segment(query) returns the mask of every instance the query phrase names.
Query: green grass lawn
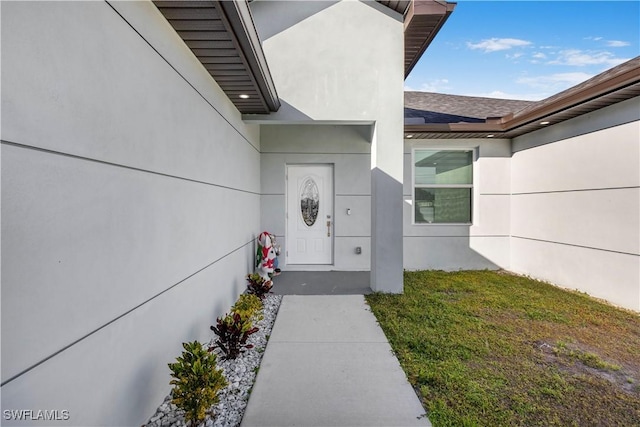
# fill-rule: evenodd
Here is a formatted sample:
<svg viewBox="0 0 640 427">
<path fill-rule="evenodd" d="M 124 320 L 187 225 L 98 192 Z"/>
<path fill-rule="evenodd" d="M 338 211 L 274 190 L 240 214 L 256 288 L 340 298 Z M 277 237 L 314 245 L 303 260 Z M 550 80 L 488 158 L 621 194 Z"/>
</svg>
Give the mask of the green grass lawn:
<svg viewBox="0 0 640 427">
<path fill-rule="evenodd" d="M 502 272 L 480 271 L 445 272 L 439 271 L 404 272 L 405 291 L 403 295 L 373 294 L 366 297 L 411 383 L 421 397 L 428 416 L 434 426 L 640 426 L 640 315 L 616 308 L 579 293 L 567 291 L 542 282 Z"/>
</svg>

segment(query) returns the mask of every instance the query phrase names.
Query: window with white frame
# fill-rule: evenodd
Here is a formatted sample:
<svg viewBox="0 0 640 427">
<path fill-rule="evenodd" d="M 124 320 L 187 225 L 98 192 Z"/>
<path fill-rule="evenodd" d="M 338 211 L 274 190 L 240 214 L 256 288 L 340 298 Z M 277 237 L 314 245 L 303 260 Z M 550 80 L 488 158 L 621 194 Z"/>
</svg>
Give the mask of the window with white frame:
<svg viewBox="0 0 640 427">
<path fill-rule="evenodd" d="M 413 152 L 413 218 L 415 224 L 468 224 L 472 223 L 473 157 L 473 150 L 437 149 L 426 149 L 416 148 Z"/>
</svg>

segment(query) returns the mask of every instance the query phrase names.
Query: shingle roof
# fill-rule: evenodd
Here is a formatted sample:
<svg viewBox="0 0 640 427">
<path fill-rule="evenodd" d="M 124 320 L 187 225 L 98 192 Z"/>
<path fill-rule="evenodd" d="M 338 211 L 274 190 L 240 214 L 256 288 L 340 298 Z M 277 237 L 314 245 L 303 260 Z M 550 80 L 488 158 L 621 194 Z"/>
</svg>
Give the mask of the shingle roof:
<svg viewBox="0 0 640 427">
<path fill-rule="evenodd" d="M 640 97 L 640 57 L 636 57 L 558 94 L 537 102 L 526 104 L 521 108 L 507 100 L 497 100 L 499 104 L 489 104 L 486 110 L 481 108 L 483 98 L 461 97 L 445 94 L 441 99 L 434 94 L 426 94 L 405 104 L 407 108 L 423 111 L 424 118 L 434 114 L 434 109 L 441 109 L 437 113 L 475 118 L 486 117 L 485 122 L 469 121 L 416 123 L 416 118 L 405 118 L 405 137 L 419 139 L 444 138 L 448 139 L 463 138 L 482 138 L 487 137 L 512 138 L 537 130 L 545 126 L 550 126 L 629 99 Z M 502 111 L 496 107 L 501 104 L 510 111 Z M 421 114 L 414 111 L 410 111 L 406 114 Z M 475 112 L 471 108 L 480 109 Z"/>
<path fill-rule="evenodd" d="M 428 92 L 406 91 L 404 95 L 405 103 L 404 115 L 406 124 L 441 123 L 475 123 L 484 122 L 487 117 L 499 117 L 514 113 L 530 106 L 536 102 L 528 101 L 488 98 L 442 94 Z"/>
</svg>

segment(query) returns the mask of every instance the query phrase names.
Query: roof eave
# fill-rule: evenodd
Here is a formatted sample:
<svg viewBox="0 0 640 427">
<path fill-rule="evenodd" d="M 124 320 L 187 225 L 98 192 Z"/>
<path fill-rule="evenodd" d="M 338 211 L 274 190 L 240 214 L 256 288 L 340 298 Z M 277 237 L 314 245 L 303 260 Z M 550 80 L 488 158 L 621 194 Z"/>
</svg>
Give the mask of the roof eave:
<svg viewBox="0 0 640 427">
<path fill-rule="evenodd" d="M 407 125 L 404 127 L 406 133 L 420 133 L 449 132 L 487 132 L 491 133 L 498 132 L 503 132 L 505 129 L 501 123 L 496 123 L 486 122 L 484 123 L 446 123 L 417 125 Z"/>
<path fill-rule="evenodd" d="M 487 122 L 483 123 L 447 123 L 435 124 L 413 125 L 405 125 L 404 129 L 405 139 L 441 139 L 445 138 L 449 139 L 470 138 L 482 138 L 491 137 L 500 138 L 504 133 L 504 128 L 502 123 L 492 122 Z"/>
<path fill-rule="evenodd" d="M 267 105 L 270 112 L 276 112 L 280 107 L 280 102 L 277 93 L 259 37 L 252 18 L 248 2 L 244 1 L 223 1 L 213 0 L 223 13 L 220 14 L 226 19 L 230 29 L 235 35 L 234 40 L 241 51 L 251 72 L 252 76 L 259 88 L 263 98 Z"/>
<path fill-rule="evenodd" d="M 506 122 L 508 129 L 511 130 L 529 123 L 541 120 L 549 117 L 557 113 L 606 95 L 613 92 L 620 91 L 637 83 L 640 81 L 640 58 L 636 58 L 637 60 L 635 65 L 616 74 L 605 80 L 599 81 L 592 84 L 588 81 L 581 85 L 576 86 L 537 103 L 528 108 L 515 113 L 511 119 Z"/>
<path fill-rule="evenodd" d="M 640 56 L 629 61 L 549 98 L 538 102 L 516 113 L 497 118 L 487 118 L 484 123 L 427 124 L 423 125 L 405 125 L 405 137 L 410 134 L 415 139 L 435 138 L 486 137 L 490 135 L 494 137 L 512 138 L 606 107 L 625 100 L 640 96 Z"/>
<path fill-rule="evenodd" d="M 406 13 L 408 8 L 413 1 L 414 0 L 376 0 L 377 2 L 402 15 Z"/>
<path fill-rule="evenodd" d="M 153 2 L 198 60 L 217 83 L 240 113 L 260 113 L 265 114 L 277 111 L 280 105 L 275 86 L 269 70 L 247 1 L 243 0 L 229 1 L 207 0 L 203 1 L 181 0 L 153 0 Z"/>
<path fill-rule="evenodd" d="M 405 15 L 405 29 L 404 33 L 405 45 L 405 78 L 408 76 L 428 47 L 432 42 L 451 14 L 456 7 L 456 3 L 452 2 L 429 0 L 415 0 L 411 2 Z"/>
</svg>

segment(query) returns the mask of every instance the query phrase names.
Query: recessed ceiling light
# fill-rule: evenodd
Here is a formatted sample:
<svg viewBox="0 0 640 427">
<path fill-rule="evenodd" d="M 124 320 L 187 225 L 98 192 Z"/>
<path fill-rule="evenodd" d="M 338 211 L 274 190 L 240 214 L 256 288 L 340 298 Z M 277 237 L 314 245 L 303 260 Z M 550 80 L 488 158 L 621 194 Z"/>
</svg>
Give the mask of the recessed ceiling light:
<svg viewBox="0 0 640 427">
<path fill-rule="evenodd" d="M 413 136 L 413 134 L 408 134 L 410 135 L 406 135 L 406 138 L 412 138 Z"/>
<path fill-rule="evenodd" d="M 246 94 L 242 94 L 238 96 L 242 99 L 246 99 L 250 98 L 250 96 Z"/>
<path fill-rule="evenodd" d="M 496 135 L 492 134 L 490 134 L 485 137 L 489 138 L 492 138 Z"/>
<path fill-rule="evenodd" d="M 543 121 L 538 124 L 542 125 L 547 125 L 551 122 L 547 121 Z"/>
</svg>

